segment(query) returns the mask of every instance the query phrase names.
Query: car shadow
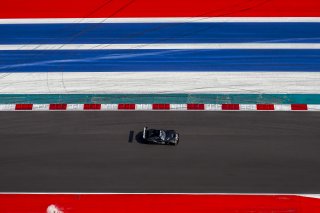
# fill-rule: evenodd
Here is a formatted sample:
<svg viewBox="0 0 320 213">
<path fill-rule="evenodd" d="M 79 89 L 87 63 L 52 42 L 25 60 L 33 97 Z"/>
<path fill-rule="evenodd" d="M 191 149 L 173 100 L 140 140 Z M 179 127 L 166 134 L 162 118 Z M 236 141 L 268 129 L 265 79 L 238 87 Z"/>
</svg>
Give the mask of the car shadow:
<svg viewBox="0 0 320 213">
<path fill-rule="evenodd" d="M 135 137 L 136 142 L 142 144 L 150 144 L 148 143 L 144 140 L 143 139 L 143 131 L 141 131 L 137 133 Z"/>
<path fill-rule="evenodd" d="M 135 132 L 131 130 L 129 133 L 128 143 L 133 143 L 134 133 Z"/>
</svg>

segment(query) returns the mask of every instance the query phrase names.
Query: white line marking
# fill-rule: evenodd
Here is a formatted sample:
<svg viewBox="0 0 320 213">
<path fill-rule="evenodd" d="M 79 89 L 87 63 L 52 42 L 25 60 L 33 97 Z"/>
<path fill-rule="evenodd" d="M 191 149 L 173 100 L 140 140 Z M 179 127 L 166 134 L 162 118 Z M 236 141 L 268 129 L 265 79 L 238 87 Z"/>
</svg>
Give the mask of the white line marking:
<svg viewBox="0 0 320 213">
<path fill-rule="evenodd" d="M 139 44 L 32 44 L 10 45 L 0 45 L 0 50 L 64 50 L 116 50 L 139 49 L 182 49 L 186 50 L 201 49 L 320 49 L 320 43 L 164 43 L 158 44 L 152 43 L 143 43 Z"/>
<path fill-rule="evenodd" d="M 300 194 L 302 195 L 298 195 L 300 196 L 313 198 L 320 199 L 320 194 Z"/>
<path fill-rule="evenodd" d="M 320 194 L 306 194 L 300 193 L 302 194 L 279 193 L 195 193 L 191 192 L 183 193 L 116 193 L 112 192 L 102 193 L 96 193 L 76 192 L 26 192 L 0 192 L 0 195 L 238 195 L 251 196 L 249 195 L 258 196 L 298 196 L 314 198 L 320 199 Z"/>
<path fill-rule="evenodd" d="M 104 18 L 33 18 L 9 19 L 0 19 L 0 24 L 43 24 L 74 23 L 191 23 L 210 23 L 239 22 L 320 22 L 320 17 L 180 17 L 150 18 L 109 18 Z"/>
</svg>

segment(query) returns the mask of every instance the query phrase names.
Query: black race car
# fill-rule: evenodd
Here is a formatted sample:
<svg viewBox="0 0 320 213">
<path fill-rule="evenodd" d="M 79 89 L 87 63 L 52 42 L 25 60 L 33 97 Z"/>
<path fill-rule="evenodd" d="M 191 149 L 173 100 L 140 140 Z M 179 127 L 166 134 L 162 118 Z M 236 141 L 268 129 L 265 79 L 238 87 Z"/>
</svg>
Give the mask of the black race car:
<svg viewBox="0 0 320 213">
<path fill-rule="evenodd" d="M 144 142 L 149 143 L 160 144 L 173 145 L 177 145 L 179 142 L 179 134 L 174 130 L 165 130 L 159 129 L 161 130 L 153 129 L 148 129 L 148 127 L 144 127 L 143 132 L 143 138 Z"/>
</svg>

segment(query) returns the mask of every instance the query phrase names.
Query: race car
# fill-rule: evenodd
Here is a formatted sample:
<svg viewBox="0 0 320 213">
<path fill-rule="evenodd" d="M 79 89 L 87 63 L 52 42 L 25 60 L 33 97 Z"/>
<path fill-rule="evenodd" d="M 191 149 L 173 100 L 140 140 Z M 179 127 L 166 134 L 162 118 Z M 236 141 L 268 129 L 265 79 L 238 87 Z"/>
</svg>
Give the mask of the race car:
<svg viewBox="0 0 320 213">
<path fill-rule="evenodd" d="M 179 134 L 174 130 L 166 130 L 158 129 L 160 130 L 154 129 L 148 129 L 148 127 L 144 127 L 143 132 L 143 136 L 142 136 L 145 143 L 161 144 L 168 145 L 177 145 L 179 142 Z"/>
</svg>

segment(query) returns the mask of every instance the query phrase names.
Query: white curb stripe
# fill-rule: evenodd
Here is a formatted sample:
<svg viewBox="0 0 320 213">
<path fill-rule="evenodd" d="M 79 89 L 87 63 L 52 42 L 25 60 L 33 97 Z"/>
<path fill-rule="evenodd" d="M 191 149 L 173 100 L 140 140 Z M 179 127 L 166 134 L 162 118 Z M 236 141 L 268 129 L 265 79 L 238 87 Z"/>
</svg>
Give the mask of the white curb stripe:
<svg viewBox="0 0 320 213">
<path fill-rule="evenodd" d="M 48 111 L 49 109 L 49 104 L 33 104 L 33 106 L 32 110 L 35 111 Z"/>
<path fill-rule="evenodd" d="M 102 104 L 101 106 L 101 110 L 106 111 L 113 111 L 118 110 L 118 104 Z"/>
<path fill-rule="evenodd" d="M 49 24 L 68 23 L 72 24 L 83 23 L 136 23 L 195 23 L 208 23 L 213 22 L 213 23 L 236 22 L 320 22 L 320 17 L 177 17 L 155 18 L 111 18 L 105 17 L 107 18 L 31 18 L 9 19 L 0 19 L 0 24 Z"/>
<path fill-rule="evenodd" d="M 136 104 L 136 110 L 145 110 L 146 111 L 154 109 L 152 108 L 152 104 Z"/>
<path fill-rule="evenodd" d="M 311 111 L 320 111 L 320 105 L 315 105 L 311 104 L 309 105 L 308 106 L 308 110 Z"/>
<path fill-rule="evenodd" d="M 15 106 L 17 105 L 14 104 L 2 104 L 4 105 L 0 105 L 0 111 L 14 111 L 15 110 Z"/>
<path fill-rule="evenodd" d="M 208 111 L 221 111 L 222 109 L 222 105 L 220 104 L 205 104 L 205 110 Z"/>
<path fill-rule="evenodd" d="M 187 104 L 170 104 L 170 110 L 183 110 L 181 111 L 187 110 Z"/>
<path fill-rule="evenodd" d="M 276 111 L 291 111 L 291 105 L 287 104 L 288 105 L 279 105 L 278 104 L 274 105 L 275 112 Z"/>
<path fill-rule="evenodd" d="M 84 107 L 83 104 L 68 104 L 67 106 L 67 110 L 74 111 L 82 111 Z"/>
<path fill-rule="evenodd" d="M 240 106 L 240 110 L 243 111 L 253 111 L 257 110 L 257 108 L 256 104 L 241 104 Z"/>
<path fill-rule="evenodd" d="M 139 44 L 42 44 L 8 45 L 0 45 L 0 50 L 48 50 L 46 51 L 55 50 L 116 50 L 139 49 L 143 50 L 148 49 L 158 50 L 167 49 L 196 50 L 194 49 L 320 49 L 320 43 L 163 43 L 159 44 L 151 43 L 141 43 Z"/>
</svg>

